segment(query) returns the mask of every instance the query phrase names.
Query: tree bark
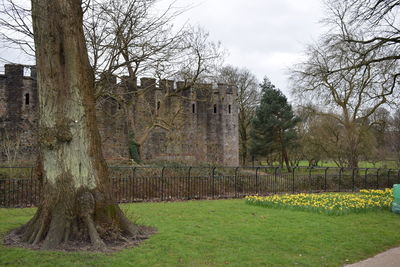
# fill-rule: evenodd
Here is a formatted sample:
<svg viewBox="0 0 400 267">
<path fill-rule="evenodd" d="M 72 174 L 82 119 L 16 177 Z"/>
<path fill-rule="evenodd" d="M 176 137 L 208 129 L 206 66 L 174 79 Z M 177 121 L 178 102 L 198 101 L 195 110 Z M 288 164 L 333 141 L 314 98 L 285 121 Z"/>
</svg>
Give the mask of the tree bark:
<svg viewBox="0 0 400 267">
<path fill-rule="evenodd" d="M 16 231 L 26 243 L 41 244 L 42 249 L 54 249 L 62 243 L 74 240 L 90 242 L 96 248 L 104 248 L 105 241 L 115 238 L 122 238 L 122 235 L 135 236 L 138 232 L 138 228 L 131 224 L 113 200 L 107 167 L 102 152 L 99 132 L 96 125 L 94 78 L 89 62 L 83 34 L 81 0 L 32 0 L 32 17 L 36 52 L 39 99 L 39 134 L 40 156 L 42 160 L 43 198 L 34 217 L 25 225 Z"/>
<path fill-rule="evenodd" d="M 282 156 L 285 162 L 288 172 L 291 172 L 291 168 L 288 156 L 287 151 L 285 146 L 283 146 L 282 149 Z"/>
<path fill-rule="evenodd" d="M 287 151 L 284 140 L 283 135 L 283 130 L 281 130 L 279 134 L 279 139 L 281 146 L 281 166 L 283 169 L 283 162 L 285 162 L 288 172 L 291 172 L 291 169 L 288 156 Z"/>
</svg>

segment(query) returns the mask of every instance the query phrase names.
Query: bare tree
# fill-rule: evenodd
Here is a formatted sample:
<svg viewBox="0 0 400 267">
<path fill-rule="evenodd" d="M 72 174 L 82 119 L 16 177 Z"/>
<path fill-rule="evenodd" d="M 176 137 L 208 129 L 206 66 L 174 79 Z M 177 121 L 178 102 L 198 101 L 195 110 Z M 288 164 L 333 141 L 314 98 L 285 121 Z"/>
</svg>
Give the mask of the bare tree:
<svg viewBox="0 0 400 267">
<path fill-rule="evenodd" d="M 326 21 L 332 28 L 331 36 L 336 39 L 336 42 L 340 42 L 352 44 L 358 44 L 353 51 L 357 56 L 355 63 L 348 66 L 336 66 L 335 71 L 351 68 L 357 68 L 361 66 L 386 64 L 391 65 L 400 59 L 399 49 L 400 49 L 400 26 L 397 14 L 400 7 L 400 1 L 396 0 L 332 0 L 327 0 L 326 2 L 329 12 Z M 397 87 L 398 79 L 400 72 L 399 67 L 391 69 L 392 79 L 391 83 L 393 87 Z"/>
<path fill-rule="evenodd" d="M 348 131 L 345 128 L 341 122 L 334 118 L 338 114 L 331 114 L 331 115 L 318 111 L 317 107 L 306 107 L 302 109 L 301 116 L 302 119 L 298 129 L 300 137 L 300 142 L 303 159 L 307 159 L 310 165 L 317 165 L 320 160 L 332 160 L 337 166 L 342 167 L 350 166 L 349 161 Z M 377 145 L 375 135 L 367 125 L 358 125 L 357 154 L 359 158 L 366 159 L 370 159 L 375 158 Z"/>
<path fill-rule="evenodd" d="M 397 160 L 397 164 L 400 168 L 400 109 L 397 109 L 392 119 L 390 124 L 389 137 L 389 143 L 391 150 L 395 156 L 396 162 Z"/>
<path fill-rule="evenodd" d="M 249 153 L 250 131 L 252 121 L 255 115 L 255 111 L 260 101 L 261 94 L 258 87 L 258 82 L 255 76 L 248 69 L 241 69 L 231 66 L 225 66 L 220 71 L 220 75 L 216 78 L 219 80 L 230 85 L 236 86 L 238 89 L 238 94 L 237 99 L 239 111 L 239 144 L 240 148 L 239 152 L 241 165 L 245 165 L 248 159 Z"/>
<path fill-rule="evenodd" d="M 0 145 L 0 154 L 3 154 L 5 159 L 8 166 L 14 166 L 18 158 L 19 152 L 20 154 L 21 142 L 21 138 L 19 134 L 17 133 L 12 133 L 6 128 L 4 128 L 1 134 Z"/>
<path fill-rule="evenodd" d="M 391 158 L 393 156 L 390 150 L 388 135 L 390 130 L 390 124 L 392 120 L 391 114 L 390 114 L 389 110 L 383 107 L 379 107 L 376 111 L 369 119 L 370 128 L 369 129 L 371 133 L 376 141 L 376 146 L 375 153 L 371 153 L 368 155 L 366 155 L 366 159 L 374 163 L 387 159 Z"/>
<path fill-rule="evenodd" d="M 1 0 L 0 9 L 0 41 L 3 46 L 14 49 L 19 49 L 25 52 L 28 57 L 34 57 L 33 28 L 32 30 L 31 10 L 30 5 L 26 1 L 16 0 Z"/>
<path fill-rule="evenodd" d="M 324 142 L 319 142 L 318 134 L 317 136 L 314 131 L 314 126 L 319 124 L 318 117 L 314 115 L 315 114 L 305 107 L 297 107 L 295 111 L 296 115 L 300 118 L 300 122 L 296 126 L 298 134 L 299 141 L 297 146 L 292 149 L 291 154 L 296 156 L 296 161 L 307 160 L 310 166 L 317 165 L 320 160 L 327 158 L 324 150 L 325 146 Z"/>
<path fill-rule="evenodd" d="M 393 70 L 398 69 L 397 61 L 388 61 L 377 63 L 373 65 L 359 65 L 359 52 L 365 49 L 362 44 L 351 42 L 338 42 L 328 33 L 319 43 L 309 46 L 306 61 L 296 66 L 292 72 L 293 92 L 304 102 L 313 102 L 316 106 L 326 107 L 318 110 L 317 114 L 331 117 L 343 126 L 345 131 L 347 160 L 347 164 L 352 167 L 358 167 L 360 146 L 365 127 L 369 127 L 368 119 L 379 108 L 393 101 L 396 96 L 394 89 L 396 85 L 393 81 Z"/>
<path fill-rule="evenodd" d="M 43 198 L 33 218 L 26 224 L 16 230 L 22 241 L 34 244 L 40 244 L 45 249 L 53 249 L 70 240 L 89 240 L 95 248 L 105 248 L 104 238 L 121 238 L 125 236 L 137 236 L 139 229 L 128 220 L 113 199 L 108 174 L 108 169 L 102 155 L 101 143 L 96 121 L 93 73 L 88 59 L 83 30 L 83 12 L 80 0 L 63 1 L 59 0 L 32 0 L 32 15 L 38 76 L 39 106 L 40 104 L 39 135 L 40 151 L 43 172 L 44 190 Z"/>
<path fill-rule="evenodd" d="M 147 75 L 154 76 L 156 67 L 162 63 L 172 62 L 176 54 L 175 50 L 180 52 L 181 40 L 184 33 L 180 30 L 174 33 L 172 20 L 184 10 L 175 10 L 171 5 L 160 14 L 154 15 L 154 5 L 159 1 L 155 0 L 139 0 L 133 1 L 105 0 L 103 1 L 94 1 L 89 7 L 86 13 L 85 26 L 88 45 L 91 56 L 92 65 L 98 74 L 106 72 L 109 73 L 127 75 L 131 77 L 143 76 Z"/>
<path fill-rule="evenodd" d="M 398 20 L 395 15 L 399 6 L 400 1 L 360 0 L 331 0 L 326 2 L 328 9 L 328 16 L 325 21 L 331 27 L 328 33 L 323 36 L 320 42 L 308 48 L 308 60 L 295 68 L 292 77 L 297 84 L 294 89 L 298 96 L 302 95 L 303 100 L 314 102 L 318 106 L 329 107 L 317 112 L 338 121 L 346 129 L 347 149 L 348 155 L 347 164 L 352 167 L 357 166 L 359 155 L 357 151 L 361 146 L 361 140 L 372 126 L 371 117 L 383 107 L 395 104 L 398 95 L 399 59 L 399 39 Z"/>
</svg>

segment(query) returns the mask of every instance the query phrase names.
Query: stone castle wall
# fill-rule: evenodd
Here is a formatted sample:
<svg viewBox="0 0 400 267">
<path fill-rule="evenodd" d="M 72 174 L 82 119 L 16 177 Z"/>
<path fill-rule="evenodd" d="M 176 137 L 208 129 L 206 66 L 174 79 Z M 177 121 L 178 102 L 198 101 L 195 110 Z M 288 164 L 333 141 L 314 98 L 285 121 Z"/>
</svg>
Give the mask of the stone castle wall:
<svg viewBox="0 0 400 267">
<path fill-rule="evenodd" d="M 130 133 L 134 133 L 137 141 L 140 137 L 147 136 L 140 147 L 141 159 L 146 160 L 166 160 L 183 161 L 191 163 L 214 163 L 233 166 L 239 164 L 238 109 L 236 102 L 237 92 L 236 88 L 221 84 L 214 87 L 210 84 L 197 84 L 187 89 L 184 83 L 164 80 L 157 83 L 155 79 L 145 78 L 140 79 L 140 85 L 134 80 L 123 80 L 117 83 L 116 79 L 112 77 L 102 85 L 111 88 L 114 95 L 100 98 L 97 104 L 97 119 L 103 145 L 103 152 L 106 159 L 116 160 L 129 158 L 129 151 Z M 0 137 L 5 138 L 4 132 L 18 133 L 21 138 L 21 158 L 31 161 L 35 156 L 36 131 L 38 108 L 37 101 L 36 70 L 32 68 L 31 77 L 23 76 L 23 65 L 5 65 L 5 74 L 0 76 Z"/>
<path fill-rule="evenodd" d="M 31 160 L 36 153 L 36 134 L 38 99 L 36 80 L 36 73 L 34 67 L 31 72 L 32 77 L 24 76 L 24 68 L 20 65 L 5 65 L 5 74 L 0 76 L 0 144 L 1 148 L 0 159 L 4 160 L 6 157 L 4 150 L 8 150 L 12 154 L 16 148 L 19 152 L 18 159 L 23 160 Z"/>
</svg>

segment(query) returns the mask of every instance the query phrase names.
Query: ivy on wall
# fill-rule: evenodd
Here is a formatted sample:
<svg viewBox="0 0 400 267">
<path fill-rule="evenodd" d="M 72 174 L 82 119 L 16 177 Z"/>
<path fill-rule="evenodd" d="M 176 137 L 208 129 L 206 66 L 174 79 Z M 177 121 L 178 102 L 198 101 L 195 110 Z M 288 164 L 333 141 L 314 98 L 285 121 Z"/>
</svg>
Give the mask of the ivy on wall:
<svg viewBox="0 0 400 267">
<path fill-rule="evenodd" d="M 129 134 L 129 152 L 131 159 L 138 163 L 141 161 L 140 156 L 140 145 L 135 141 L 135 137 L 134 133 L 130 133 L 132 134 Z"/>
</svg>

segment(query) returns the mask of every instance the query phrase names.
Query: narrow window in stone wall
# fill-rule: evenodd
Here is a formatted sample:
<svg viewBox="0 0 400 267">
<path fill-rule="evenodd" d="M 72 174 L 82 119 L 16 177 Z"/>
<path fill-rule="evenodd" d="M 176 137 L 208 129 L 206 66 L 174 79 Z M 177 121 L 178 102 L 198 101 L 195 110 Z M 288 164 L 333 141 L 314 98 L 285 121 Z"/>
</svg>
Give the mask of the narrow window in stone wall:
<svg viewBox="0 0 400 267">
<path fill-rule="evenodd" d="M 218 105 L 214 104 L 214 113 L 217 113 L 217 106 Z"/>
<path fill-rule="evenodd" d="M 159 100 L 157 103 L 157 110 L 161 109 L 160 108 L 160 104 L 161 104 Z"/>
<path fill-rule="evenodd" d="M 228 113 L 231 114 L 231 105 L 228 105 Z"/>
<path fill-rule="evenodd" d="M 196 113 L 196 107 L 194 103 L 192 105 L 192 113 Z"/>
<path fill-rule="evenodd" d="M 25 105 L 29 105 L 30 103 L 29 93 L 26 93 L 25 96 Z"/>
</svg>

